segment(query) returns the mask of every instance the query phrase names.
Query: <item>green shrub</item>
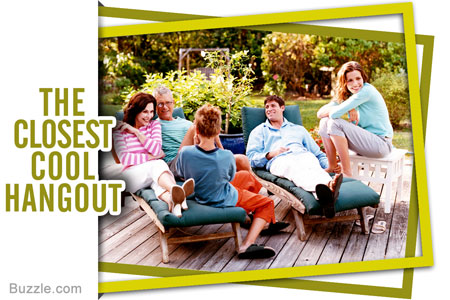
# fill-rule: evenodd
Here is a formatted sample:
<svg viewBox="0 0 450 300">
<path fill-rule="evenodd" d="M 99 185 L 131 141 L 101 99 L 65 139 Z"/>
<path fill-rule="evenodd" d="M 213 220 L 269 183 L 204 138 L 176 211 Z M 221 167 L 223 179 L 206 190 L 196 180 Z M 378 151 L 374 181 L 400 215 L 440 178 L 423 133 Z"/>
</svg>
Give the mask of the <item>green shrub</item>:
<svg viewBox="0 0 450 300">
<path fill-rule="evenodd" d="M 141 91 L 152 93 L 155 88 L 161 85 L 165 86 L 173 92 L 175 106 L 182 107 L 187 118 L 192 121 L 195 117 L 195 113 L 200 107 L 206 103 L 219 107 L 223 115 L 223 126 L 225 133 L 232 133 L 233 130 L 241 130 L 242 124 L 240 111 L 242 107 L 251 105 L 248 98 L 252 91 L 253 73 L 246 60 L 247 51 L 241 51 L 232 55 L 228 64 L 215 52 L 211 52 L 205 55 L 205 60 L 208 60 L 208 67 L 214 67 L 215 73 L 210 75 L 209 81 L 200 71 L 191 72 L 188 75 L 186 71 L 168 71 L 165 76 L 161 73 L 146 74 L 145 79 L 145 83 L 138 89 Z M 137 90 L 131 89 L 123 95 L 123 99 L 127 102 Z"/>
<path fill-rule="evenodd" d="M 141 64 L 137 62 L 134 56 L 130 53 L 118 53 L 115 58 L 107 57 L 104 58 L 104 64 L 106 64 L 108 73 L 112 78 L 125 78 L 131 83 L 129 84 L 137 87 L 143 84 L 145 80 L 145 76 L 146 72 L 144 68 Z"/>
<path fill-rule="evenodd" d="M 285 93 L 286 89 L 286 84 L 278 74 L 272 75 L 268 74 L 265 70 L 263 74 L 266 81 L 264 85 L 262 93 L 265 95 L 277 95 L 283 97 Z"/>
<path fill-rule="evenodd" d="M 372 83 L 382 95 L 386 103 L 389 113 L 391 124 L 396 129 L 401 128 L 403 123 L 410 123 L 410 107 L 408 86 L 407 75 L 404 73 L 395 74 L 391 73 L 383 73 L 376 76 Z"/>
</svg>

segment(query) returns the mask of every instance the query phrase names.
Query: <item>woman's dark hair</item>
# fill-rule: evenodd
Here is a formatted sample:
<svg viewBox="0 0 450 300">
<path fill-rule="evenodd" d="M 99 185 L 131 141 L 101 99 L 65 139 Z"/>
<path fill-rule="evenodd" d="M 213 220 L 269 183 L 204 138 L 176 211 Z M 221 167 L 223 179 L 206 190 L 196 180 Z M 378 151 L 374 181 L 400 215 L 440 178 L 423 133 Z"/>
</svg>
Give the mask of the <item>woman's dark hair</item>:
<svg viewBox="0 0 450 300">
<path fill-rule="evenodd" d="M 138 92 L 132 96 L 127 105 L 125 106 L 124 111 L 124 116 L 123 121 L 131 125 L 131 126 L 135 126 L 135 120 L 136 116 L 146 108 L 149 103 L 153 103 L 153 106 L 155 110 L 156 108 L 156 99 L 150 94 L 143 92 Z"/>
<path fill-rule="evenodd" d="M 269 96 L 265 99 L 264 104 L 265 106 L 267 103 L 267 102 L 271 101 L 275 101 L 279 104 L 280 108 L 281 106 L 285 106 L 285 101 L 280 97 L 275 95 L 271 95 Z"/>
</svg>

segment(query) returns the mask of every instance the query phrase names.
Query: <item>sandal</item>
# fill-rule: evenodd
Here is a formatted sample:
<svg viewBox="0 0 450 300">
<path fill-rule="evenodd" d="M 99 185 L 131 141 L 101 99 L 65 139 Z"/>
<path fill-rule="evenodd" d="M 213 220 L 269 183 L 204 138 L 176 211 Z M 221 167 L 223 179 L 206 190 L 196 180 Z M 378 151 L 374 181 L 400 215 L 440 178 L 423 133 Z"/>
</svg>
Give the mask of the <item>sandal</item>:
<svg viewBox="0 0 450 300">
<path fill-rule="evenodd" d="M 270 235 L 272 235 L 278 233 L 283 229 L 289 226 L 290 224 L 286 222 L 285 222 L 278 221 L 278 222 L 269 224 L 268 228 L 262 230 L 260 233 L 261 236 Z"/>
<path fill-rule="evenodd" d="M 386 222 L 384 221 L 380 221 L 374 224 L 373 224 L 371 232 L 375 234 L 380 234 L 385 232 L 386 230 Z"/>
<path fill-rule="evenodd" d="M 328 218 L 333 218 L 335 215 L 335 205 L 334 207 L 335 201 L 335 195 L 327 185 L 323 184 L 317 184 L 315 189 L 319 204 L 321 205 L 323 212 L 324 216 Z"/>
<path fill-rule="evenodd" d="M 366 215 L 367 221 L 368 222 L 374 218 L 374 215 Z M 357 226 L 361 226 L 361 224 L 360 220 L 356 220 L 355 223 Z"/>
<path fill-rule="evenodd" d="M 243 259 L 248 259 L 265 258 L 269 258 L 275 255 L 276 254 L 274 249 L 270 247 L 262 245 L 252 244 L 247 248 L 244 252 L 238 253 L 238 258 Z"/>
<path fill-rule="evenodd" d="M 335 180 L 335 184 L 334 188 L 333 193 L 334 202 L 336 202 L 338 199 L 340 187 L 343 181 L 343 173 L 341 173 L 334 176 L 333 180 Z"/>
</svg>

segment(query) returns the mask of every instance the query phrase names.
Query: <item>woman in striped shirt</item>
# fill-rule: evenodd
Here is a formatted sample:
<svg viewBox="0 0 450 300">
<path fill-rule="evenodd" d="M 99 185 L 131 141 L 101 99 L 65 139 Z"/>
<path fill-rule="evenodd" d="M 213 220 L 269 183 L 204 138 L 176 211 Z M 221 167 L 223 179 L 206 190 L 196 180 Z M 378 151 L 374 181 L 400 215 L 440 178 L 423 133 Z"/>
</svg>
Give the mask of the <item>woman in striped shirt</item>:
<svg viewBox="0 0 450 300">
<path fill-rule="evenodd" d="M 119 121 L 116 127 L 113 131 L 114 147 L 117 155 L 123 167 L 121 177 L 126 183 L 126 190 L 133 193 L 143 188 L 150 187 L 154 190 L 157 197 L 168 204 L 170 211 L 180 217 L 181 213 L 180 203 L 184 209 L 187 209 L 185 198 L 194 191 L 194 183 L 192 179 L 186 181 L 182 188 L 177 185 L 173 175 L 165 162 L 161 158 L 165 156 L 162 150 L 161 128 L 160 123 L 156 120 L 152 120 L 155 111 L 156 103 L 156 99 L 150 94 L 140 92 L 132 96 L 124 111 L 123 123 Z"/>
</svg>

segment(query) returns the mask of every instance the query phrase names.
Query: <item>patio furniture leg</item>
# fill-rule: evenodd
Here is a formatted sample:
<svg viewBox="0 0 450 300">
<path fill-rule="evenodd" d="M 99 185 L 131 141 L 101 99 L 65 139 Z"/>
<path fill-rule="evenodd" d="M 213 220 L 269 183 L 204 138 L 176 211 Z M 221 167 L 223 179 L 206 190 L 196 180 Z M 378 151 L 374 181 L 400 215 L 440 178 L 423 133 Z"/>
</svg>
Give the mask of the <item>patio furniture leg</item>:
<svg viewBox="0 0 450 300">
<path fill-rule="evenodd" d="M 168 248 L 167 235 L 160 230 L 158 230 L 159 234 L 160 242 L 160 246 L 162 254 L 162 262 L 165 263 L 169 263 L 169 252 Z"/>
<path fill-rule="evenodd" d="M 397 200 L 399 201 L 403 200 L 401 198 L 403 186 L 403 172 L 404 158 L 403 156 L 399 164 L 399 168 L 400 168 L 399 172 L 400 174 L 397 180 Z"/>
<path fill-rule="evenodd" d="M 392 165 L 389 165 L 387 170 L 386 179 L 384 185 L 384 189 L 386 190 L 385 197 L 385 205 L 384 209 L 385 213 L 390 213 L 391 211 L 391 197 L 392 183 L 393 177 L 392 173 L 393 173 Z"/>
<path fill-rule="evenodd" d="M 293 213 L 296 225 L 297 233 L 298 238 L 302 241 L 306 240 L 306 234 L 305 225 L 303 220 L 303 216 L 301 213 L 294 209 L 291 209 L 292 213 Z"/>
<path fill-rule="evenodd" d="M 241 244 L 242 242 L 242 238 L 240 228 L 240 224 L 236 222 L 235 223 L 231 223 L 232 228 L 235 235 L 234 237 L 236 250 L 238 253 Z"/>
<path fill-rule="evenodd" d="M 369 233 L 369 228 L 368 221 L 366 215 L 365 209 L 364 207 L 360 208 L 362 207 L 358 208 L 357 209 L 358 213 L 360 217 L 360 219 L 361 229 L 362 233 L 367 234 Z"/>
</svg>

